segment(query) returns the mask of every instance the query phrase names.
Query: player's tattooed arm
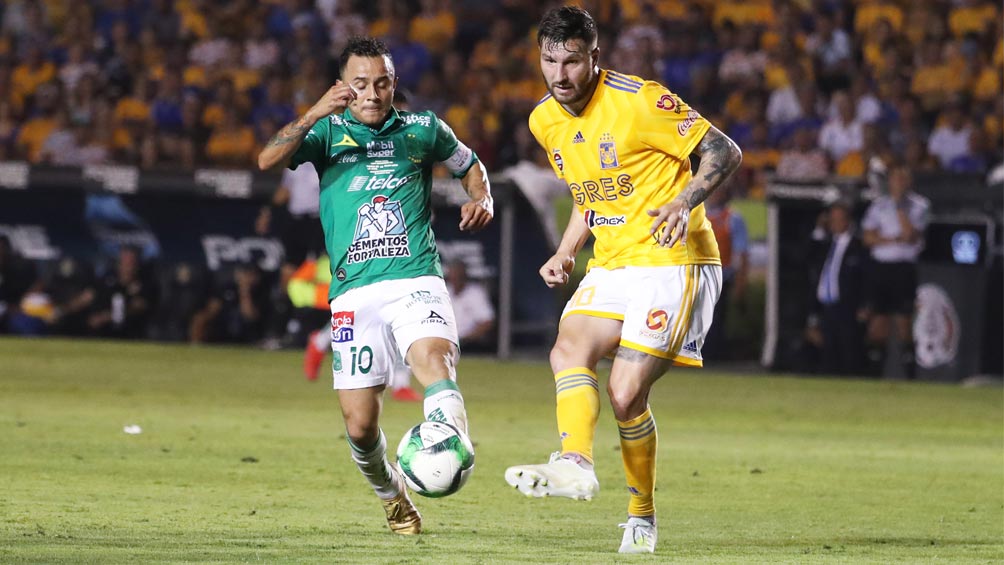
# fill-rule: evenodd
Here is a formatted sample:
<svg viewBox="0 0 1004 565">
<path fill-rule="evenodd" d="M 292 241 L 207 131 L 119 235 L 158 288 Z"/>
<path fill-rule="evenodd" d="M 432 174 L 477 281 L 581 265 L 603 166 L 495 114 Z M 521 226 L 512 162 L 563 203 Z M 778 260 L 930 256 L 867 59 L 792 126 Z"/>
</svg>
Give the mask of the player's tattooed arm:
<svg viewBox="0 0 1004 565">
<path fill-rule="evenodd" d="M 691 209 L 702 203 L 709 195 L 726 181 L 740 166 L 742 159 L 742 152 L 736 143 L 712 125 L 694 151 L 700 158 L 700 165 L 688 187 L 678 197 Z"/>
<path fill-rule="evenodd" d="M 742 154 L 737 144 L 715 127 L 711 126 L 693 152 L 700 157 L 700 164 L 688 186 L 672 201 L 648 212 L 654 219 L 650 232 L 658 245 L 672 247 L 679 241 L 686 244 L 689 218 L 691 210 L 706 200 L 709 195 L 722 185 L 741 164 Z"/>
<path fill-rule="evenodd" d="M 355 99 L 355 94 L 349 85 L 336 81 L 325 93 L 304 115 L 285 126 L 269 140 L 258 156 L 258 166 L 263 171 L 275 169 L 286 166 L 315 123 L 326 116 L 343 111 L 351 101 Z"/>
<path fill-rule="evenodd" d="M 295 143 L 302 140 L 313 124 L 309 122 L 306 117 L 300 117 L 299 119 L 286 125 L 267 142 L 267 147 L 273 147 L 290 143 Z"/>
<path fill-rule="evenodd" d="M 308 115 L 304 115 L 294 121 L 287 124 L 274 135 L 266 144 L 258 156 L 258 165 L 261 171 L 265 171 L 285 167 L 310 130 L 314 123 Z"/>
<path fill-rule="evenodd" d="M 461 207 L 461 219 L 459 227 L 462 231 L 477 231 L 482 229 L 490 223 L 494 214 L 493 201 L 486 169 L 480 161 L 475 161 L 461 180 L 461 184 L 471 200 Z"/>
</svg>

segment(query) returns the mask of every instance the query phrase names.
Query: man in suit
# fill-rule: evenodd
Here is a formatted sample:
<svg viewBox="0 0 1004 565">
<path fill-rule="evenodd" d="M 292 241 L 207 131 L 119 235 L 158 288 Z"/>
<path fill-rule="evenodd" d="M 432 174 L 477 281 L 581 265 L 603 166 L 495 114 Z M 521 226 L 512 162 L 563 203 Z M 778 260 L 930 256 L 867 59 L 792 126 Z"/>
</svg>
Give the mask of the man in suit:
<svg viewBox="0 0 1004 565">
<path fill-rule="evenodd" d="M 860 373 L 864 356 L 862 343 L 863 329 L 863 279 L 867 251 L 852 229 L 850 207 L 847 203 L 837 202 L 830 206 L 826 218 L 828 236 L 820 245 L 819 259 L 815 262 L 812 278 L 818 305 L 818 322 L 822 337 L 822 370 L 827 373 L 844 375 Z"/>
</svg>

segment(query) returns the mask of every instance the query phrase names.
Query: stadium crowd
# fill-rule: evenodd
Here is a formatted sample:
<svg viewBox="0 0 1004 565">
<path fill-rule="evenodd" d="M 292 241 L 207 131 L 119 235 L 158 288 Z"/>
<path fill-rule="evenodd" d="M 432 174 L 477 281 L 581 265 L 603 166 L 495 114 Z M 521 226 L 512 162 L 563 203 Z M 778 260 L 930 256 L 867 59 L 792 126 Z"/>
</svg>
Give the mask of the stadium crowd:
<svg viewBox="0 0 1004 565">
<path fill-rule="evenodd" d="M 516 137 L 534 103 L 545 91 L 537 70 L 533 24 L 550 3 L 527 0 L 382 0 L 378 2 L 335 0 L 90 0 L 10 0 L 0 7 L 0 158 L 66 165 L 111 162 L 157 167 L 248 167 L 269 134 L 304 111 L 334 79 L 334 58 L 351 34 L 372 34 L 391 44 L 401 87 L 411 92 L 413 109 L 431 109 L 442 115 L 494 171 L 520 159 Z M 985 172 L 1002 153 L 1004 41 L 998 2 L 978 0 L 660 0 L 593 0 L 583 2 L 602 25 L 602 61 L 614 69 L 661 81 L 715 122 L 745 149 L 742 193 L 761 194 L 768 173 L 807 181 L 833 174 L 861 178 L 873 156 L 903 158 L 916 171 Z"/>
<path fill-rule="evenodd" d="M 335 80 L 338 51 L 353 34 L 371 34 L 390 44 L 400 83 L 412 110 L 431 109 L 444 118 L 494 172 L 523 161 L 547 159 L 530 140 L 525 119 L 546 90 L 539 75 L 534 24 L 551 3 L 528 0 L 224 0 L 9 0 L 0 5 L 0 159 L 57 165 L 120 163 L 148 168 L 251 167 L 260 148 L 277 129 L 305 111 Z M 770 176 L 813 182 L 833 175 L 863 179 L 870 169 L 897 162 L 914 171 L 985 173 L 1004 156 L 1004 34 L 998 2 L 977 0 L 588 0 L 581 2 L 599 21 L 602 65 L 662 82 L 718 125 L 744 149 L 743 167 L 731 189 L 733 196 L 761 197 Z M 208 291 L 193 278 L 192 267 L 179 266 L 141 286 L 139 300 L 122 302 L 114 288 L 137 289 L 128 279 L 142 271 L 125 249 L 107 270 L 106 281 L 78 275 L 89 299 L 64 291 L 80 315 L 65 332 L 134 332 L 174 339 L 251 340 L 269 333 L 259 318 L 270 297 L 284 296 L 277 282 L 251 269 L 239 269 Z M 19 271 L 6 281 L 3 301 L 10 309 L 39 285 L 54 289 L 80 267 L 68 259 L 44 278 L 9 257 L 3 267 Z M 162 309 L 171 292 L 191 297 L 187 306 Z M 182 318 L 172 325 L 157 313 Z M 129 325 L 124 320 L 141 309 L 141 316 Z"/>
</svg>

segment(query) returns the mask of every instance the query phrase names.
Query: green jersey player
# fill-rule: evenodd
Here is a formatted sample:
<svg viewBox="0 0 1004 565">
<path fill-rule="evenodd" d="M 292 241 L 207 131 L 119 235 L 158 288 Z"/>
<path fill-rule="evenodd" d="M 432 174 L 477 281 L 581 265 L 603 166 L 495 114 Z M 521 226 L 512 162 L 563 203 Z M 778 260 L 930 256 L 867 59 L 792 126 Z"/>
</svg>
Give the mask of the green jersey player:
<svg viewBox="0 0 1004 565">
<path fill-rule="evenodd" d="M 396 362 L 403 358 L 425 390 L 424 408 L 427 419 L 444 421 L 467 433 L 467 416 L 456 382 L 455 364 L 459 354 L 454 312 L 447 293 L 431 226 L 431 171 L 434 163 L 443 163 L 461 182 L 471 200 L 461 207 L 460 230 L 475 231 L 485 227 L 493 218 L 493 203 L 485 170 L 472 150 L 456 139 L 451 129 L 432 112 L 399 112 L 391 106 L 397 81 L 393 61 L 385 44 L 372 38 L 352 38 L 339 59 L 341 78 L 300 118 L 281 129 L 262 150 L 257 161 L 262 171 L 311 162 L 320 176 L 320 215 L 333 276 L 329 291 L 334 379 L 354 461 L 384 504 L 390 529 L 398 534 L 415 534 L 421 531 L 421 518 L 408 496 L 400 472 L 387 462 L 385 438 L 379 426 L 382 393 Z"/>
</svg>

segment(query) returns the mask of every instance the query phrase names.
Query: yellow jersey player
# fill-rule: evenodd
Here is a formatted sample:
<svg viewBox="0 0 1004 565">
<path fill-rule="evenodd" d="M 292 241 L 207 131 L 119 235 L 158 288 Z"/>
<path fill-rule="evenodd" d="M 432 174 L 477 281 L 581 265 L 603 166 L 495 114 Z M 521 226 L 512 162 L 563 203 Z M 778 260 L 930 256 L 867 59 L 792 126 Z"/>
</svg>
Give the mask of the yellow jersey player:
<svg viewBox="0 0 1004 565">
<path fill-rule="evenodd" d="M 556 254 L 544 264 L 539 273 L 550 288 L 567 282 L 575 257 L 591 233 L 595 237 L 594 254 L 588 272 L 564 310 L 550 359 L 555 378 L 560 449 L 546 464 L 513 466 L 504 473 L 508 483 L 530 497 L 557 496 L 588 500 L 600 489 L 593 468 L 593 443 L 600 399 L 595 367 L 601 358 L 615 355 L 607 388 L 619 430 L 622 456 L 630 498 L 620 553 L 654 552 L 657 534 L 654 501 L 657 438 L 656 427 L 648 402 L 650 388 L 670 365 L 702 366 L 701 348 L 720 292 L 722 276 L 717 244 L 701 203 L 739 167 L 742 153 L 737 145 L 661 84 L 599 68 L 596 26 L 590 14 L 576 7 L 561 7 L 546 14 L 537 29 L 541 68 L 549 93 L 536 107 L 529 118 L 531 131 L 549 155 L 556 174 L 567 182 L 576 204 Z M 699 168 L 691 174 L 690 154 L 700 157 Z"/>
</svg>

